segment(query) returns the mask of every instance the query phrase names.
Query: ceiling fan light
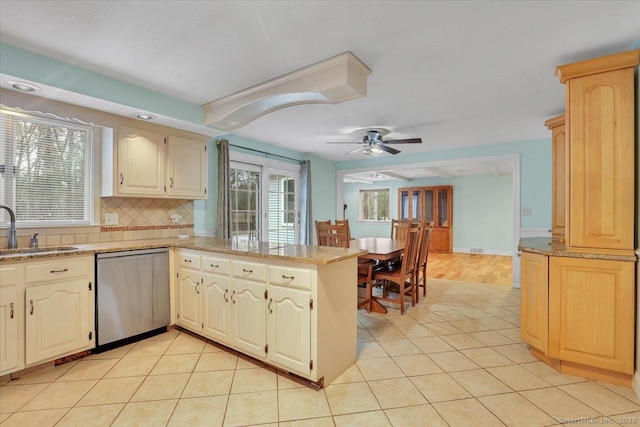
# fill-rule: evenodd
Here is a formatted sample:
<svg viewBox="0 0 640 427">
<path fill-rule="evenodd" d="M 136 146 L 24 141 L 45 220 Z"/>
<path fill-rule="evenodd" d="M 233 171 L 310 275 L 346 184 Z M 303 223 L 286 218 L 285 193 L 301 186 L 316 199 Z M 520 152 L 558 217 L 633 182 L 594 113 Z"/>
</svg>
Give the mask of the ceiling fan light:
<svg viewBox="0 0 640 427">
<path fill-rule="evenodd" d="M 384 150 L 383 150 L 378 147 L 373 146 L 370 150 L 373 154 L 380 154 L 384 152 Z"/>
</svg>

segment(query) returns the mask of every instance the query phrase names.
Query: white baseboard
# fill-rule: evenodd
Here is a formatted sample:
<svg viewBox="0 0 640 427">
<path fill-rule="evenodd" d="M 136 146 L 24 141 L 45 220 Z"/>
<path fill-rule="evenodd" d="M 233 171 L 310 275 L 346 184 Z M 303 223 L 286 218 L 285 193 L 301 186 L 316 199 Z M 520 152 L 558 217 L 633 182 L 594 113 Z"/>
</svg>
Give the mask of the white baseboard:
<svg viewBox="0 0 640 427">
<path fill-rule="evenodd" d="M 551 237 L 551 233 L 549 229 L 547 228 L 521 228 L 520 231 L 520 238 L 539 237 Z"/>
<path fill-rule="evenodd" d="M 632 382 L 632 388 L 639 400 L 640 398 L 640 372 L 636 371 L 633 377 Z"/>
<path fill-rule="evenodd" d="M 214 231 L 198 230 L 194 230 L 194 236 L 205 237 L 215 237 L 215 233 Z"/>
<path fill-rule="evenodd" d="M 513 256 L 513 252 L 511 251 L 488 250 L 483 248 L 481 248 L 483 252 L 480 253 L 476 252 L 472 252 L 471 248 L 453 248 L 453 252 L 456 253 L 469 253 L 481 255 L 492 255 L 509 256 Z"/>
</svg>

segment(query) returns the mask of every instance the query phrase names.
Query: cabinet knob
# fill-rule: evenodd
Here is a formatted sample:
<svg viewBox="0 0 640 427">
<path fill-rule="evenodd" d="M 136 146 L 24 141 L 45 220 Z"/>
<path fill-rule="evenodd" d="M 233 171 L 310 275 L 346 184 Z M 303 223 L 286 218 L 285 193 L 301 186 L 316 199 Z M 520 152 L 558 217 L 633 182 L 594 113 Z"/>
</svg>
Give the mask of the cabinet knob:
<svg viewBox="0 0 640 427">
<path fill-rule="evenodd" d="M 33 315 L 34 311 L 34 305 L 33 300 L 30 300 L 30 315 Z"/>
<path fill-rule="evenodd" d="M 226 289 L 223 297 L 226 303 L 227 302 L 230 300 L 227 297 L 228 291 L 230 290 Z"/>
<path fill-rule="evenodd" d="M 243 269 L 241 270 L 245 273 L 253 273 L 253 270 Z"/>
<path fill-rule="evenodd" d="M 185 259 L 184 258 L 184 262 L 191 263 L 192 261 L 193 260 Z"/>
<path fill-rule="evenodd" d="M 294 280 L 295 277 L 294 276 L 290 276 L 282 275 L 282 278 L 286 280 Z"/>
<path fill-rule="evenodd" d="M 273 313 L 272 308 L 271 310 L 272 299 L 270 299 L 268 305 L 268 309 L 270 313 Z"/>
<path fill-rule="evenodd" d="M 10 303 L 10 318 L 13 319 L 14 317 L 14 303 Z"/>
<path fill-rule="evenodd" d="M 68 271 L 68 268 L 64 268 L 66 269 L 58 270 L 50 270 L 51 275 L 52 274 L 56 274 L 63 273 Z"/>
<path fill-rule="evenodd" d="M 236 293 L 235 289 L 232 293 L 231 298 L 232 303 L 234 303 L 235 305 L 236 302 L 234 298 L 234 296 Z"/>
<path fill-rule="evenodd" d="M 122 172 L 120 175 L 120 185 L 124 184 L 123 183 L 124 178 Z"/>
<path fill-rule="evenodd" d="M 173 178 L 171 176 L 170 178 L 170 188 L 173 188 L 174 182 Z"/>
</svg>

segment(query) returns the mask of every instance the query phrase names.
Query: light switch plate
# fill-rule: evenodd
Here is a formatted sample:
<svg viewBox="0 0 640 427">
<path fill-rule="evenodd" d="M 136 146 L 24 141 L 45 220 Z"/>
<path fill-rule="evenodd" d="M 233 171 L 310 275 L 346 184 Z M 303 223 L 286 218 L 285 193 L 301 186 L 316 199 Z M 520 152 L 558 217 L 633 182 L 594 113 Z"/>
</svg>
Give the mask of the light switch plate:
<svg viewBox="0 0 640 427">
<path fill-rule="evenodd" d="M 116 213 L 105 213 L 105 225 L 117 225 L 118 223 L 118 214 Z"/>
<path fill-rule="evenodd" d="M 531 216 L 532 214 L 532 207 L 522 207 L 522 208 L 521 212 L 522 216 Z"/>
</svg>

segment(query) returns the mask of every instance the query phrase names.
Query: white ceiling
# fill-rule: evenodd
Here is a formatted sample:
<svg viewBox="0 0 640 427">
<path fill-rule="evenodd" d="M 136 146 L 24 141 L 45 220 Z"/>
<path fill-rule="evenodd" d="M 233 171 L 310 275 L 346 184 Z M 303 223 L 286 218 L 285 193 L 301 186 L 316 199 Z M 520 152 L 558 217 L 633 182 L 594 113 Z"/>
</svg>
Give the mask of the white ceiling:
<svg viewBox="0 0 640 427">
<path fill-rule="evenodd" d="M 281 110 L 262 117 L 233 133 L 241 136 L 338 161 L 363 158 L 361 153 L 344 154 L 357 146 L 331 145 L 327 141 L 360 141 L 367 127 L 384 127 L 392 130 L 387 139 L 421 137 L 424 144 L 396 145 L 404 154 L 425 151 L 550 137 L 543 121 L 564 111 L 564 87 L 554 75 L 555 66 L 630 49 L 640 38 L 640 1 L 531 1 L 408 2 L 400 1 L 264 1 L 29 1 L 0 1 L 0 33 L 1 41 L 197 104 L 202 104 L 350 50 L 373 71 L 368 80 L 368 97 L 335 105 L 305 105 Z M 455 168 L 445 172 L 455 176 Z"/>
</svg>

